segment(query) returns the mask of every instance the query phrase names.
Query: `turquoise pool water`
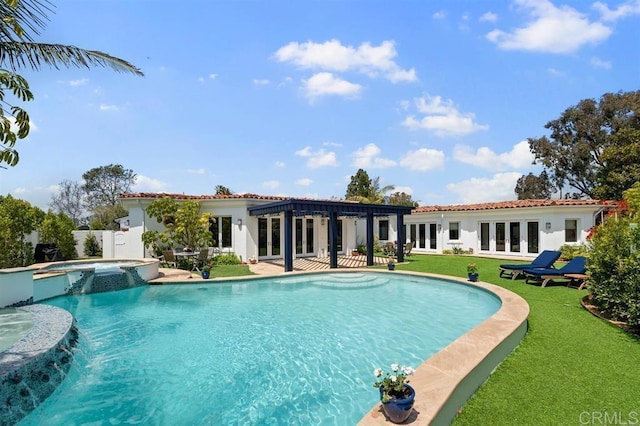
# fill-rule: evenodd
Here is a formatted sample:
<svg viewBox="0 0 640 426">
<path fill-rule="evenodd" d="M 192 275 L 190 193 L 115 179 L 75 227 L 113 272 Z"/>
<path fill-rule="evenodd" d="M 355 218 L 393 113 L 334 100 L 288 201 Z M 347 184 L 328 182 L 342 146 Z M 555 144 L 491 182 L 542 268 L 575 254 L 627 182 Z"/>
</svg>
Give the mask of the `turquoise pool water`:
<svg viewBox="0 0 640 426">
<path fill-rule="evenodd" d="M 55 298 L 48 303 L 67 309 L 76 317 L 82 338 L 75 363 L 62 385 L 39 407 L 23 420 L 22 424 L 192 424 L 355 424 L 376 402 L 380 395 L 373 387 L 373 370 L 396 362 L 416 367 L 440 349 L 496 312 L 501 304 L 495 296 L 473 287 L 424 277 L 379 273 L 332 273 L 245 281 L 234 283 L 189 284 L 140 287 L 115 292 Z"/>
<path fill-rule="evenodd" d="M 27 312 L 21 312 L 13 308 L 2 308 L 0 311 L 0 352 L 6 350 L 26 335 L 33 325 L 33 318 L 31 314 Z"/>
</svg>

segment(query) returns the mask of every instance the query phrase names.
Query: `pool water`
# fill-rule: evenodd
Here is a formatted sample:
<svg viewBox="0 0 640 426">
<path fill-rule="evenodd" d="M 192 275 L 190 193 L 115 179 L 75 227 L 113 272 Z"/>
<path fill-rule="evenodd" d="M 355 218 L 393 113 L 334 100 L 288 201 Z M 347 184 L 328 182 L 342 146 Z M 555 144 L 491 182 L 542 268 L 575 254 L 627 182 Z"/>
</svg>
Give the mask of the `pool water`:
<svg viewBox="0 0 640 426">
<path fill-rule="evenodd" d="M 499 298 L 474 287 L 424 277 L 378 273 L 334 273 L 222 283 L 151 286 L 106 293 L 53 298 L 49 303 L 67 309 L 76 317 L 81 334 L 81 344 L 69 376 L 53 394 L 20 424 L 153 424 L 356 424 L 380 398 L 373 386 L 375 367 L 386 367 L 395 362 L 416 367 L 440 349 L 496 312 L 500 306 Z"/>
</svg>

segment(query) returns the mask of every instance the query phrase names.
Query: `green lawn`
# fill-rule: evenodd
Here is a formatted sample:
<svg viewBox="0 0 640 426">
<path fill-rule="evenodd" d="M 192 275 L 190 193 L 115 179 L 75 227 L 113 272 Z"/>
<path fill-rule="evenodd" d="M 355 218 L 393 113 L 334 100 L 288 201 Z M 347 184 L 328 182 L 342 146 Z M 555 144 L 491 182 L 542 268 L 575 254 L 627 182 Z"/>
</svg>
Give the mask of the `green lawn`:
<svg viewBox="0 0 640 426">
<path fill-rule="evenodd" d="M 250 271 L 248 265 L 214 265 L 211 271 L 211 278 L 218 278 L 231 277 L 251 275 L 256 275 Z"/>
<path fill-rule="evenodd" d="M 580 306 L 580 300 L 587 292 L 561 286 L 541 287 L 499 277 L 498 264 L 516 262 L 464 256 L 415 255 L 406 258 L 407 263 L 396 265 L 397 269 L 465 277 L 467 263 L 476 262 L 480 269 L 480 280 L 501 286 L 522 296 L 530 304 L 529 329 L 521 344 L 496 370 L 468 402 L 453 422 L 457 425 L 516 425 L 615 424 L 639 424 L 640 417 L 640 340 L 593 316 Z"/>
</svg>

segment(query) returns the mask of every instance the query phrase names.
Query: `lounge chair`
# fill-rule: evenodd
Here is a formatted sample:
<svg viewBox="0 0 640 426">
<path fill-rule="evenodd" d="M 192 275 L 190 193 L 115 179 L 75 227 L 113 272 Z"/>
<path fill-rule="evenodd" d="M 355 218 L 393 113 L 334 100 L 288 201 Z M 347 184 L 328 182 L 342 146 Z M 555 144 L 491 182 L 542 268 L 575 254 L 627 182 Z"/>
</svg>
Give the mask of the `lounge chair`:
<svg viewBox="0 0 640 426">
<path fill-rule="evenodd" d="M 515 264 L 503 264 L 499 266 L 500 270 L 500 277 L 511 277 L 511 279 L 515 279 L 521 275 L 525 269 L 544 268 L 552 268 L 555 261 L 557 261 L 561 254 L 561 251 L 543 250 L 531 263 Z"/>
<path fill-rule="evenodd" d="M 576 256 L 561 268 L 557 269 L 551 268 L 526 269 L 523 271 L 526 277 L 526 283 L 541 283 L 541 287 L 545 287 L 548 283 L 557 279 L 565 279 L 573 283 L 573 278 L 567 275 L 586 275 L 586 257 L 582 256 Z"/>
</svg>

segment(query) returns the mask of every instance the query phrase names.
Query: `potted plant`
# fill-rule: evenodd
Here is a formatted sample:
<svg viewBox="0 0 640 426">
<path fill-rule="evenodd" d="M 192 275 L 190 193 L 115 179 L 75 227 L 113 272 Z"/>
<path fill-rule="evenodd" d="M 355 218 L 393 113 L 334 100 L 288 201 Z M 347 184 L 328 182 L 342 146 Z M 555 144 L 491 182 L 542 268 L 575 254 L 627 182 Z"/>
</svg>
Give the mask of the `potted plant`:
<svg viewBox="0 0 640 426">
<path fill-rule="evenodd" d="M 203 279 L 207 279 L 210 277 L 210 273 L 213 265 L 210 263 L 208 263 L 204 265 L 201 272 L 201 275 Z"/>
<path fill-rule="evenodd" d="M 408 377 L 414 373 L 414 369 L 407 366 L 400 367 L 399 364 L 392 364 L 390 372 L 384 373 L 381 368 L 375 368 L 374 373 L 377 379 L 372 386 L 379 388 L 380 398 L 385 415 L 394 423 L 402 423 L 410 416 L 414 402 L 415 396 L 415 391 L 408 383 Z"/>
<path fill-rule="evenodd" d="M 475 263 L 470 263 L 467 267 L 467 272 L 469 281 L 473 282 L 477 282 L 478 281 L 479 271 L 478 265 Z"/>
<path fill-rule="evenodd" d="M 390 258 L 389 256 L 387 264 L 389 270 L 394 270 L 395 268 L 395 258 L 394 260 L 391 256 Z"/>
</svg>

